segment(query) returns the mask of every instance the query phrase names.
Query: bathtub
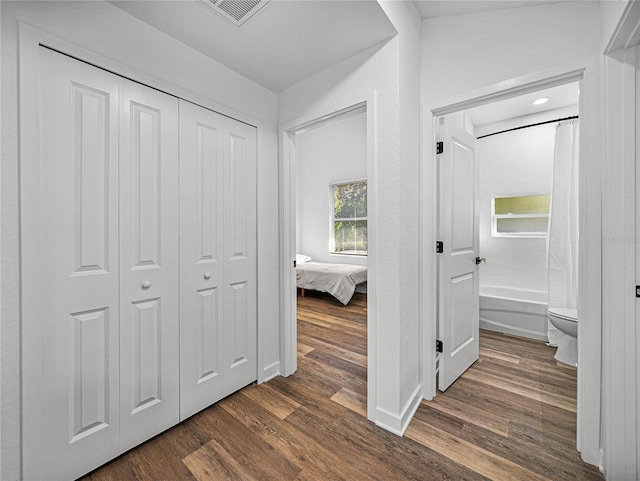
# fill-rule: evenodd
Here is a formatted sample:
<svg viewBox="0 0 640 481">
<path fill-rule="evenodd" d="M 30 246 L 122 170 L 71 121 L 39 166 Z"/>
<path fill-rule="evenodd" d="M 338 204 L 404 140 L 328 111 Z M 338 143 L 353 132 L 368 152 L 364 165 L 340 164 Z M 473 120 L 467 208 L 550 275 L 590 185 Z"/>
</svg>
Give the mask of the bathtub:
<svg viewBox="0 0 640 481">
<path fill-rule="evenodd" d="M 547 340 L 547 291 L 542 291 L 496 286 L 486 285 L 480 287 L 480 298 L 479 302 L 480 308 L 479 318 L 480 328 L 540 340 Z"/>
</svg>

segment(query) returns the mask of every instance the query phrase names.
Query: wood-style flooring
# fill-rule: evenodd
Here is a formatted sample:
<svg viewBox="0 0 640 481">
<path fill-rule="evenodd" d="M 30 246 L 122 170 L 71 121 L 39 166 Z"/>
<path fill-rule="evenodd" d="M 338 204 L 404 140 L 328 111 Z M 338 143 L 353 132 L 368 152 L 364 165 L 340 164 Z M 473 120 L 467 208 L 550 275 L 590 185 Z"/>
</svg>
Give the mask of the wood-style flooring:
<svg viewBox="0 0 640 481">
<path fill-rule="evenodd" d="M 366 418 L 366 297 L 358 294 L 347 307 L 327 296 L 311 293 L 306 298 L 298 298 L 298 372 L 287 378 L 277 378 L 259 386 L 249 386 L 120 457 L 84 478 L 91 481 L 108 480 L 258 480 L 263 481 L 358 480 L 603 480 L 597 468 L 584 464 L 575 450 L 576 370 L 557 365 L 553 358 L 554 350 L 539 342 L 482 331 L 480 360 L 447 390 L 431 402 L 423 401 L 403 438 L 372 425 Z"/>
</svg>

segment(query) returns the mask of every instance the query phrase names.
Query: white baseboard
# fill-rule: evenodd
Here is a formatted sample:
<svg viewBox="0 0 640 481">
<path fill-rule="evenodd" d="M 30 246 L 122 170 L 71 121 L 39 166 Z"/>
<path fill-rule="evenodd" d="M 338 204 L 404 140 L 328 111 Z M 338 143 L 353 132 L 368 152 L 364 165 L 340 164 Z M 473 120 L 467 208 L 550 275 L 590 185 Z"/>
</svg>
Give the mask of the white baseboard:
<svg viewBox="0 0 640 481">
<path fill-rule="evenodd" d="M 403 436 L 410 422 L 418 408 L 422 400 L 422 386 L 419 385 L 414 392 L 402 411 L 399 415 L 392 413 L 380 408 L 376 408 L 376 415 L 375 424 L 378 426 L 399 436 Z"/>
<path fill-rule="evenodd" d="M 270 380 L 279 375 L 280 375 L 280 362 L 278 361 L 264 368 L 261 377 L 258 381 L 259 384 Z"/>
</svg>

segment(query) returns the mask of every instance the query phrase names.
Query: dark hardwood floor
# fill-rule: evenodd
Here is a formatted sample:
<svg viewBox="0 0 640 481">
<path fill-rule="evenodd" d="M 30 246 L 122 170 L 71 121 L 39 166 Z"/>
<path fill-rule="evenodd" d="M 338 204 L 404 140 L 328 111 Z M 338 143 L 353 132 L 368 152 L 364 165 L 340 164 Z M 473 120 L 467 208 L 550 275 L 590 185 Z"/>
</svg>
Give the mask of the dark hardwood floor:
<svg viewBox="0 0 640 481">
<path fill-rule="evenodd" d="M 278 480 L 359 480 L 603 480 L 597 469 L 581 462 L 575 448 L 576 370 L 557 365 L 553 358 L 554 350 L 539 342 L 482 331 L 480 360 L 456 382 L 432 402 L 423 401 L 404 437 L 398 437 L 375 426 L 366 419 L 366 297 L 358 294 L 347 307 L 326 296 L 313 293 L 298 299 L 298 372 L 287 378 L 277 378 L 259 386 L 249 386 L 88 475 L 85 480 Z"/>
</svg>

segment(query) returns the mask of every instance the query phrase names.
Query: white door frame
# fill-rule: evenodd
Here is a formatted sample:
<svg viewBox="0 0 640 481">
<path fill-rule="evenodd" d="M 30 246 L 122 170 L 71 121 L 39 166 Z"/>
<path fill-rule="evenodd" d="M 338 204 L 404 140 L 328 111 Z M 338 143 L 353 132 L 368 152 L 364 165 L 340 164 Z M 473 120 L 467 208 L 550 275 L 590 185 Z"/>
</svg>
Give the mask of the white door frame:
<svg viewBox="0 0 640 481">
<path fill-rule="evenodd" d="M 367 178 L 368 218 L 373 220 L 368 227 L 368 250 L 367 267 L 368 271 L 367 292 L 367 358 L 367 406 L 368 418 L 373 421 L 376 403 L 375 395 L 376 379 L 376 285 L 376 237 L 375 208 L 377 195 L 376 190 L 375 163 L 375 92 L 372 95 L 344 107 L 325 112 L 307 115 L 281 125 L 279 130 L 280 148 L 280 206 L 281 284 L 280 306 L 282 318 L 281 341 L 281 374 L 288 377 L 297 370 L 297 347 L 296 284 L 293 264 L 296 254 L 296 154 L 295 134 L 309 127 L 320 124 L 362 109 L 366 109 L 367 137 Z"/>
<path fill-rule="evenodd" d="M 423 193 L 421 237 L 423 241 L 422 248 L 421 283 L 422 287 L 421 306 L 423 317 L 423 398 L 432 400 L 436 392 L 436 354 L 435 350 L 437 313 L 437 263 L 435 251 L 438 192 L 435 147 L 435 121 L 437 117 L 546 88 L 578 81 L 581 87 L 580 108 L 582 134 L 580 140 L 580 230 L 581 248 L 579 254 L 580 277 L 579 282 L 579 311 L 581 315 L 578 340 L 579 344 L 577 437 L 577 448 L 586 462 L 596 465 L 601 463 L 600 436 L 600 421 L 602 292 L 601 241 L 602 237 L 600 209 L 601 189 L 601 124 L 599 102 L 601 96 L 599 58 L 593 56 L 550 69 L 499 83 L 426 106 L 423 110 L 423 134 L 424 156 L 422 164 L 421 189 Z"/>
</svg>

